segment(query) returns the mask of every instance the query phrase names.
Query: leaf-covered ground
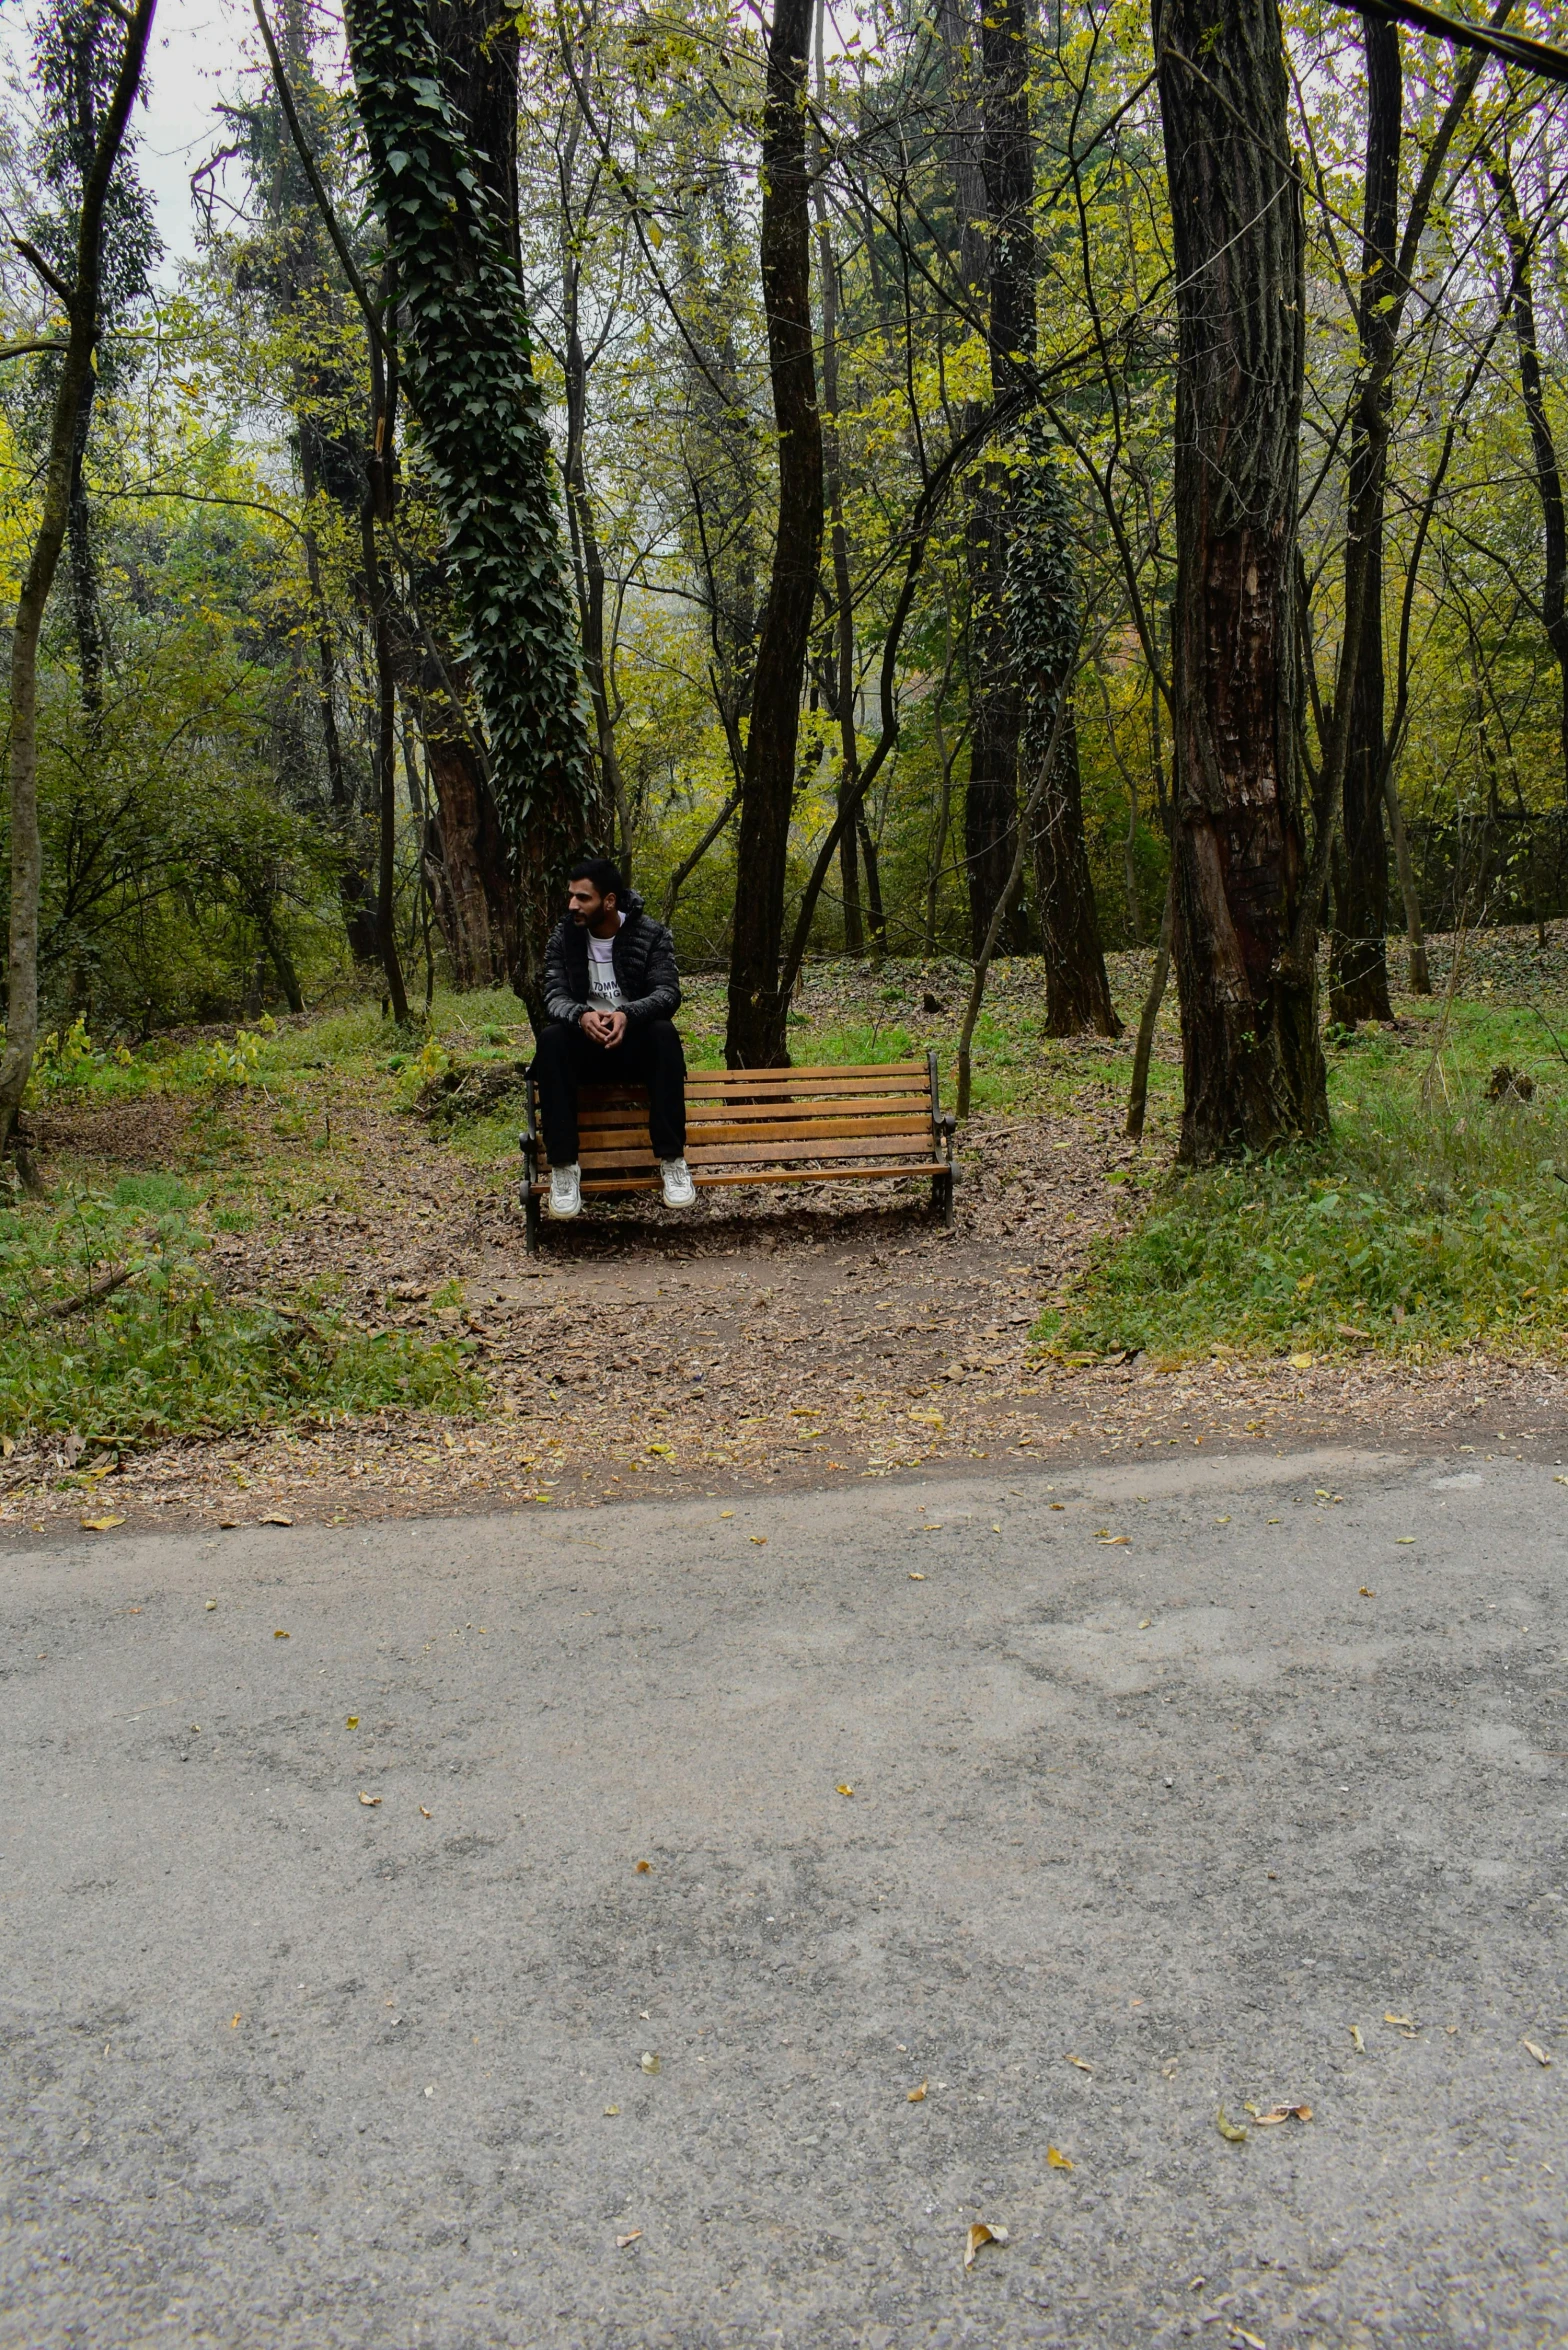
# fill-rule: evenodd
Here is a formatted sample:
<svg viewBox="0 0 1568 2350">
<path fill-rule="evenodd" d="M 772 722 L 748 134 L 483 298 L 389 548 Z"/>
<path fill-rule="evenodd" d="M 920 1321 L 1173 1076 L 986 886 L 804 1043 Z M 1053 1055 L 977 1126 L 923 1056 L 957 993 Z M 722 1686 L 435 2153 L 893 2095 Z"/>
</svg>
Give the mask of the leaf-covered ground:
<svg viewBox="0 0 1568 2350">
<path fill-rule="evenodd" d="M 1056 1044 L 1040 1036 L 1038 968 L 1020 962 L 999 971 L 981 1040 L 977 1114 L 965 1132 L 957 1231 L 943 1234 L 918 1187 L 710 1194 L 685 1218 L 644 1203 L 597 1209 L 525 1257 L 510 1088 L 526 1033 L 506 998 L 438 1000 L 434 1042 L 398 1047 L 367 1012 L 342 1013 L 252 1038 L 176 1038 L 123 1062 L 88 1053 L 44 1087 L 34 1119 L 52 1196 L 9 1215 L 5 1412 L 0 1524 L 15 1532 L 80 1520 L 256 1522 L 507 1505 L 564 1506 L 654 1489 L 712 1491 L 891 1474 L 926 1461 L 1031 1460 L 1184 1445 L 1340 1438 L 1555 1447 L 1564 1424 L 1558 1295 L 1442 1336 L 1401 1303 L 1398 1280 L 1355 1320 L 1305 1250 L 1322 1240 L 1342 1281 L 1347 1233 L 1321 1211 L 1335 1168 L 1173 1179 L 1178 1045 L 1166 1011 L 1143 1151 L 1121 1136 L 1132 1042 Z M 1473 1251 L 1493 1290 L 1528 1289 L 1510 1253 L 1556 1249 L 1538 1193 L 1556 1203 L 1553 1135 L 1568 1073 L 1531 1001 L 1555 1011 L 1568 989 L 1568 933 L 1541 956 L 1525 933 L 1473 941 L 1434 1063 L 1442 1001 L 1400 1004 L 1402 1029 L 1333 1051 L 1336 1150 L 1432 1083 L 1471 1102 L 1495 1056 L 1532 1075 L 1533 1100 L 1487 1105 L 1515 1161 L 1507 1246 Z M 950 1070 L 963 973 L 901 966 L 813 972 L 798 1010 L 796 1059 L 860 1059 L 935 1043 Z M 103 1409 L 115 1314 L 160 1318 L 167 1359 L 192 1356 L 163 1421 Z M 1235 1184 L 1267 1192 L 1282 1238 L 1260 1313 L 1256 1246 L 1202 1253 Z M 699 980 L 683 1021 L 694 1061 L 717 1058 L 723 988 Z M 57 1311 L 127 1264 L 136 1270 L 112 1299 L 61 1317 Z M 1147 957 L 1117 965 L 1118 998 L 1132 1016 Z M 1156 1295 L 1179 1243 L 1203 1261 Z"/>
</svg>

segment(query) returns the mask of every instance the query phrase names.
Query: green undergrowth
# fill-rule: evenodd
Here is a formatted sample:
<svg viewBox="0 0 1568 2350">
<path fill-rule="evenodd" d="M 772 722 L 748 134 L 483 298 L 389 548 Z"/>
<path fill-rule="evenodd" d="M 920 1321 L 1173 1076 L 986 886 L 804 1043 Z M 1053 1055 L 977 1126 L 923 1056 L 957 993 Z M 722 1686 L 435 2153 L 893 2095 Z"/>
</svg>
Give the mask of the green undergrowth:
<svg viewBox="0 0 1568 2350">
<path fill-rule="evenodd" d="M 203 1263 L 211 1246 L 199 1191 L 175 1176 L 125 1176 L 108 1191 L 81 1190 L 0 1213 L 0 1436 L 14 1443 L 61 1430 L 119 1451 L 190 1433 L 216 1433 L 323 1413 L 358 1412 L 390 1405 L 461 1411 L 477 1403 L 481 1383 L 458 1343 L 356 1331 L 323 1309 L 290 1310 L 224 1300 Z M 94 1286 L 119 1273 L 129 1276 L 109 1293 L 94 1297 Z M 219 1210 L 212 1220 L 233 1230 L 236 1214 Z"/>
<path fill-rule="evenodd" d="M 1140 1350 L 1179 1356 L 1218 1345 L 1253 1352 L 1442 1351 L 1477 1345 L 1513 1354 L 1560 1353 L 1568 1323 L 1568 1073 L 1537 1018 L 1483 1006 L 1458 1008 L 1439 1059 L 1429 1050 L 1437 1013 L 1429 1011 L 1414 1046 L 1376 1034 L 1334 1053 L 1332 1138 L 1270 1157 L 1155 1181 L 1145 1213 L 1131 1232 L 1100 1248 L 1061 1312 L 1045 1316 L 1036 1335 L 1058 1353 Z M 1491 1069 L 1505 1059 L 1535 1084 L 1531 1100 L 1488 1098 Z"/>
</svg>

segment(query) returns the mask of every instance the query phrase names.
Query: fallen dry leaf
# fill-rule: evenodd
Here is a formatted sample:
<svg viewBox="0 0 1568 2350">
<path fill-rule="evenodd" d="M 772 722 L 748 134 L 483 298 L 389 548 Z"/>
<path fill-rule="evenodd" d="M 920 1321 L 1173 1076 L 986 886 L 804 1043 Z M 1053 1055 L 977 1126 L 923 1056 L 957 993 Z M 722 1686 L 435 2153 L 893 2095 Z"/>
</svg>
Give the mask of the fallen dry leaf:
<svg viewBox="0 0 1568 2350">
<path fill-rule="evenodd" d="M 291 1636 L 287 1630 L 281 1629 L 275 1629 L 273 1636 L 275 1640 L 288 1640 Z"/>
<path fill-rule="evenodd" d="M 1007 2227 L 983 2222 L 974 2222 L 968 2227 L 964 2259 L 965 2270 L 972 2268 L 979 2250 L 987 2243 L 1005 2245 L 1009 2239 Z"/>
<path fill-rule="evenodd" d="M 1097 1530 L 1096 1539 L 1101 1546 L 1111 1547 L 1118 1546 L 1130 1546 L 1130 1537 L 1125 1534 L 1110 1534 L 1107 1529 Z"/>
<path fill-rule="evenodd" d="M 1358 2052 L 1365 2053 L 1364 2041 L 1359 2026 L 1353 2025 L 1348 2029 L 1353 2045 Z"/>
<path fill-rule="evenodd" d="M 1222 2137 L 1229 2143 L 1242 2143 L 1246 2141 L 1248 2133 L 1246 2128 L 1231 2123 L 1227 2118 L 1223 2108 L 1217 2112 L 1216 2125 Z"/>
<path fill-rule="evenodd" d="M 419 1808 L 421 1816 L 428 1820 L 433 1817 L 432 1811 L 427 1807 L 420 1805 Z"/>
<path fill-rule="evenodd" d="M 1248 2345 L 1250 2350 L 1266 2350 L 1266 2345 L 1259 2337 L 1232 2321 L 1232 2329 L 1233 2341 Z"/>
<path fill-rule="evenodd" d="M 231 2019 L 230 2029 L 237 2028 L 241 2020 L 241 2015 L 237 2012 Z"/>
<path fill-rule="evenodd" d="M 651 1873 L 651 1862 L 645 1859 L 639 1859 L 635 1865 L 636 1873 Z"/>
<path fill-rule="evenodd" d="M 639 2060 L 641 2070 L 647 2075 L 657 2075 L 661 2069 L 661 2059 L 656 2052 L 644 2051 Z"/>
<path fill-rule="evenodd" d="M 360 1805 L 367 1807 L 376 1807 L 383 1801 L 380 1797 L 373 1797 L 361 1790 L 358 1798 Z"/>
<path fill-rule="evenodd" d="M 106 1516 L 92 1519 L 84 1518 L 79 1521 L 84 1530 L 99 1532 L 108 1531 L 125 1524 L 124 1516 Z"/>
<path fill-rule="evenodd" d="M 1091 2064 L 1077 2055 L 1067 2054 L 1066 2061 L 1087 2074 L 1092 2074 L 1094 2069 Z"/>
<path fill-rule="evenodd" d="M 1541 2067 L 1550 2067 L 1552 2063 L 1552 2058 L 1545 2050 L 1529 2039 L 1524 2039 L 1522 2045 Z"/>
<path fill-rule="evenodd" d="M 1138 1628 L 1140 1630 L 1152 1628 L 1152 1619 L 1141 1619 Z"/>
<path fill-rule="evenodd" d="M 1376 1597 L 1376 1591 L 1365 1585 L 1359 1586 L 1359 1595 L 1368 1599 Z"/>
<path fill-rule="evenodd" d="M 852 1798 L 854 1794 L 854 1787 L 848 1783 L 838 1783 L 835 1790 L 841 1797 Z"/>
<path fill-rule="evenodd" d="M 624 2249 L 642 2239 L 643 2232 L 640 2228 L 631 2230 L 615 2238 L 616 2249 Z"/>
<path fill-rule="evenodd" d="M 356 1715 L 346 1717 L 346 1727 L 353 1730 L 359 1726 L 360 1717 Z"/>
<path fill-rule="evenodd" d="M 1288 1358 L 1291 1367 L 1298 1370 L 1305 1370 L 1313 1367 L 1314 1357 L 1310 1354 L 1295 1354 Z"/>
<path fill-rule="evenodd" d="M 1383 2019 L 1386 2024 L 1400 2028 L 1408 2033 L 1416 2033 L 1420 2027 L 1407 2016 L 1387 2011 Z"/>
<path fill-rule="evenodd" d="M 618 2117 L 621 2109 L 618 2104 L 610 2104 L 603 2109 L 604 2117 L 609 2118 Z"/>
<path fill-rule="evenodd" d="M 926 2099 L 928 2091 L 928 2082 L 924 2079 L 917 2087 L 906 2093 L 906 2101 L 912 2103 L 922 2102 Z"/>
<path fill-rule="evenodd" d="M 1281 2104 L 1267 2111 L 1256 2113 L 1256 2118 L 1260 2126 L 1283 2123 L 1292 2117 L 1304 2122 L 1312 2119 L 1312 2108 L 1302 2104 Z M 1249 2106 L 1249 2113 L 1256 2110 Z"/>
<path fill-rule="evenodd" d="M 1070 2171 L 1074 2169 L 1074 2163 L 1054 2146 L 1048 2145 L 1046 2152 L 1047 2167 Z"/>
<path fill-rule="evenodd" d="M 916 1571 L 909 1571 L 907 1580 L 922 1581 L 928 1579 L 924 1573 Z"/>
<path fill-rule="evenodd" d="M 749 1538 L 752 1543 L 758 1546 L 765 1546 L 768 1540 L 766 1536 L 751 1535 Z"/>
<path fill-rule="evenodd" d="M 218 1603 L 216 1599 L 208 1599 L 204 1604 L 206 1612 L 212 1612 L 217 1609 Z"/>
<path fill-rule="evenodd" d="M 257 1522 L 262 1525 L 270 1525 L 286 1527 L 291 1527 L 295 1521 L 292 1516 L 282 1512 L 275 1511 L 267 1514 L 260 1518 Z"/>
</svg>

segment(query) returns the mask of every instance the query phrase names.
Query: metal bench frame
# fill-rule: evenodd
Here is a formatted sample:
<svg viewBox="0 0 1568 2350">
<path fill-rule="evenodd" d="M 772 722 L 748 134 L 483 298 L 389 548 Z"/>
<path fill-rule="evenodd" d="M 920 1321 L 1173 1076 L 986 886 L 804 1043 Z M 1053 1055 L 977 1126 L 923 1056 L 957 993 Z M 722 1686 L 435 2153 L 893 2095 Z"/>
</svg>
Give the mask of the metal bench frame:
<svg viewBox="0 0 1568 2350">
<path fill-rule="evenodd" d="M 931 1178 L 931 1208 L 951 1228 L 958 1175 L 954 1115 L 940 1108 L 936 1052 L 928 1049 L 923 1062 L 690 1072 L 687 1079 L 688 1161 L 697 1187 Z M 583 1197 L 659 1188 L 660 1177 L 648 1136 L 645 1090 L 639 1087 L 582 1087 L 579 1116 Z M 532 1072 L 524 1087 L 523 1186 L 527 1254 L 537 1255 L 549 1179 Z"/>
</svg>

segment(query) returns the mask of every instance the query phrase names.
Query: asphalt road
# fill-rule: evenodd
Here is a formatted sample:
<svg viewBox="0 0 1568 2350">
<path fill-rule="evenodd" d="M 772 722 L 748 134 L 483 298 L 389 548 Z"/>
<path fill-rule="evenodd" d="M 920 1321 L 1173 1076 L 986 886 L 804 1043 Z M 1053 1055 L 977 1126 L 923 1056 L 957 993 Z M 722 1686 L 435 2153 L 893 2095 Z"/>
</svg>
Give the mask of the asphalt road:
<svg viewBox="0 0 1568 2350">
<path fill-rule="evenodd" d="M 0 2344 L 134 2346 L 798 2346 L 983 2344 L 1547 2345 L 1568 2341 L 1565 1904 L 1568 1827 L 1568 1488 L 1547 1465 L 1331 1453 L 952 1481 L 431 1523 L 41 1545 L 5 1567 L 0 1725 Z M 962 2266 L 972 2221 L 1009 2231 Z"/>
</svg>

